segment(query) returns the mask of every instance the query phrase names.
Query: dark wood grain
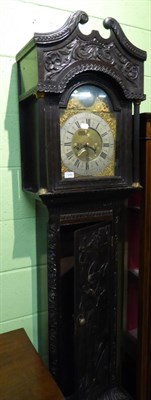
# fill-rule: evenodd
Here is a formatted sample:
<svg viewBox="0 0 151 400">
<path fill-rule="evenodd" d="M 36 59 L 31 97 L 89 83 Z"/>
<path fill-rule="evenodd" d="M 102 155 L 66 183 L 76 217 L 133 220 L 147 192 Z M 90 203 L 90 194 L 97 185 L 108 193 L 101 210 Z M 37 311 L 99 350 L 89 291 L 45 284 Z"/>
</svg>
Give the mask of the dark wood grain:
<svg viewBox="0 0 151 400">
<path fill-rule="evenodd" d="M 33 400 L 63 400 L 64 397 L 40 358 L 23 329 L 18 329 L 18 330 L 6 333 L 0 335 L 0 400 L 26 400 L 28 399 Z"/>
<path fill-rule="evenodd" d="M 140 281 L 139 304 L 139 338 L 138 336 L 139 344 L 138 349 L 139 353 L 138 368 L 138 400 L 149 400 L 151 397 L 151 113 L 145 113 L 141 115 L 141 127 L 140 131 L 141 139 L 141 181 L 143 188 L 143 208 L 142 212 L 143 226 L 142 233 L 141 256 Z"/>
</svg>

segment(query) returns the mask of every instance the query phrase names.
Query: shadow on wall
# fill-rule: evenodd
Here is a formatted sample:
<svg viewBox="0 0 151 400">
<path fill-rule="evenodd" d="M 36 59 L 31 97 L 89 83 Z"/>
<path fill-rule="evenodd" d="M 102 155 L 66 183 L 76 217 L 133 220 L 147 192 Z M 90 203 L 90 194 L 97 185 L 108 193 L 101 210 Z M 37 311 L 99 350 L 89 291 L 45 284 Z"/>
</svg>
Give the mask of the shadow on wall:
<svg viewBox="0 0 151 400">
<path fill-rule="evenodd" d="M 17 72 L 17 66 L 15 63 L 12 68 L 10 83 L 7 106 L 5 122 L 5 128 L 8 134 L 9 150 L 8 168 L 11 173 L 10 187 L 9 191 L 10 195 L 10 201 L 9 206 L 13 208 L 12 211 L 12 218 L 14 222 L 14 235 L 13 258 L 15 259 L 20 258 L 20 267 L 25 266 L 29 266 L 36 265 L 35 236 L 35 225 L 34 221 L 35 217 L 35 204 L 34 200 L 30 198 L 22 191 L 21 182 L 21 169 L 20 150 L 19 127 L 18 105 Z"/>
<path fill-rule="evenodd" d="M 30 284 L 32 286 L 28 289 L 32 291 L 32 301 L 33 315 L 36 311 L 38 314 L 38 348 L 41 353 L 46 354 L 47 349 L 43 349 L 44 335 L 46 343 L 47 329 L 47 258 L 46 242 L 47 224 L 47 215 L 39 213 L 36 219 L 36 210 L 40 208 L 35 207 L 35 200 L 32 198 L 22 190 L 21 175 L 20 143 L 19 130 L 18 97 L 17 78 L 17 64 L 14 64 L 12 67 L 5 122 L 5 129 L 8 135 L 9 150 L 8 169 L 10 172 L 11 178 L 8 183 L 10 182 L 9 194 L 10 198 L 8 203 L 12 210 L 11 216 L 12 228 L 11 241 L 15 240 L 11 245 L 9 258 L 11 263 L 11 270 L 31 267 L 31 277 Z M 37 343 L 37 330 L 34 333 L 34 342 Z"/>
</svg>

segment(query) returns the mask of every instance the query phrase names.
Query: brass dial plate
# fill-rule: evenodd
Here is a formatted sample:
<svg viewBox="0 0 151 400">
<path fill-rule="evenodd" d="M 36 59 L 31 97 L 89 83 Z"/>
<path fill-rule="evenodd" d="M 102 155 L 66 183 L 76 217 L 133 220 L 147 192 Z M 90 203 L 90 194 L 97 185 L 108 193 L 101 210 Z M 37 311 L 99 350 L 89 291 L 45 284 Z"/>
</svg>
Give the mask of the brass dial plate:
<svg viewBox="0 0 151 400">
<path fill-rule="evenodd" d="M 102 175 L 105 170 L 109 164 L 113 161 L 114 155 L 114 137 L 110 126 L 101 116 L 96 113 L 89 111 L 84 111 L 75 113 L 66 120 L 61 129 L 61 157 L 63 166 L 65 166 L 66 170 L 74 173 L 69 177 L 74 177 L 74 174 L 83 177 L 95 176 Z"/>
</svg>

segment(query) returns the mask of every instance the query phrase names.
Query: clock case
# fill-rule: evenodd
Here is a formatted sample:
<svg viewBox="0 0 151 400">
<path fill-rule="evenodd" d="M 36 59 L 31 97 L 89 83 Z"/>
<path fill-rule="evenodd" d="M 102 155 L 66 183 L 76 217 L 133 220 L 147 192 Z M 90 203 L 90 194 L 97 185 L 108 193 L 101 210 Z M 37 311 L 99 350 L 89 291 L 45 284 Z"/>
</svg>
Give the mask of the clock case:
<svg viewBox="0 0 151 400">
<path fill-rule="evenodd" d="M 111 31 L 109 39 L 103 39 L 96 30 L 89 35 L 83 35 L 78 28 L 79 23 L 87 23 L 88 17 L 86 13 L 79 11 L 69 17 L 65 25 L 56 32 L 44 34 L 35 34 L 33 39 L 17 54 L 18 75 L 22 173 L 22 181 L 23 189 L 42 201 L 36 201 L 37 255 L 37 264 L 42 258 L 43 250 L 42 246 L 43 234 L 46 236 L 46 218 L 47 220 L 47 246 L 48 300 L 48 326 L 49 364 L 50 370 L 66 398 L 72 400 L 111 400 L 130 400 L 131 396 L 124 391 L 121 378 L 122 316 L 123 276 L 124 272 L 123 253 L 126 227 L 125 212 L 125 202 L 131 191 L 140 188 L 139 179 L 139 104 L 145 97 L 143 91 L 143 64 L 146 58 L 146 53 L 132 45 L 125 36 L 119 24 L 113 18 L 107 18 L 104 22 L 104 26 Z M 118 167 L 114 177 L 84 180 L 61 180 L 60 139 L 60 109 L 66 108 L 71 92 L 83 84 L 97 85 L 107 93 L 111 100 L 113 110 L 118 116 L 118 138 L 116 150 L 116 160 Z M 39 285 L 41 293 L 41 277 L 39 272 Z M 132 124 L 132 105 L 134 109 L 134 115 Z M 43 216 L 47 210 L 47 217 Z"/>
<path fill-rule="evenodd" d="M 88 35 L 84 35 L 79 29 L 78 25 L 86 23 L 89 18 L 85 12 L 79 11 L 70 16 L 62 28 L 52 33 L 41 34 L 36 32 L 33 38 L 17 55 L 19 91 L 19 106 L 21 142 L 22 178 L 23 189 L 37 195 L 46 194 L 59 195 L 72 193 L 102 191 L 113 189 L 129 189 L 139 181 L 138 164 L 138 141 L 136 137 L 132 137 L 132 108 L 134 104 L 134 131 L 137 137 L 139 102 L 145 98 L 143 91 L 143 65 L 147 54 L 129 42 L 117 21 L 112 18 L 104 19 L 104 27 L 110 30 L 110 35 L 108 39 L 102 38 L 97 30 Z M 84 84 L 96 85 L 105 91 L 109 97 L 117 120 L 117 140 L 115 154 L 115 175 L 111 177 L 80 179 L 61 179 L 60 137 L 60 109 L 66 109 L 69 98 L 73 90 Z"/>
</svg>

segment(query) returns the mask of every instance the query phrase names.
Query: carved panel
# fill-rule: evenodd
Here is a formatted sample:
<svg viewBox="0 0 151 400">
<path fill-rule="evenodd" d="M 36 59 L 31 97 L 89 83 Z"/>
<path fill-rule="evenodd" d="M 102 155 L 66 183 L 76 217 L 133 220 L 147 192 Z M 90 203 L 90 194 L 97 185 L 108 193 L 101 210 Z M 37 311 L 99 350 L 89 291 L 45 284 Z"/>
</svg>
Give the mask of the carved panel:
<svg viewBox="0 0 151 400">
<path fill-rule="evenodd" d="M 104 389 L 116 381 L 116 362 L 110 357 L 116 357 L 115 347 L 116 323 L 116 307 L 114 299 L 115 293 L 114 266 L 114 260 L 112 256 L 112 241 L 111 224 L 97 225 L 80 230 L 76 232 L 76 281 L 78 285 L 76 289 L 76 319 L 75 323 L 76 329 L 77 348 L 76 349 L 78 368 L 78 386 L 79 395 L 78 399 L 97 399 Z"/>
<path fill-rule="evenodd" d="M 139 72 L 139 66 L 135 63 L 132 62 L 118 50 L 117 46 L 112 42 L 107 44 L 101 43 L 97 38 L 93 38 L 92 41 L 87 41 L 87 43 L 79 38 L 77 38 L 72 42 L 59 50 L 45 52 L 44 62 L 45 72 L 45 80 L 47 81 L 52 79 L 53 75 L 62 71 L 66 67 L 70 64 L 78 60 L 87 60 L 87 70 L 89 67 L 88 60 L 101 61 L 108 63 L 113 68 L 124 75 L 125 78 L 136 85 L 135 81 L 137 80 Z"/>
<path fill-rule="evenodd" d="M 74 41 L 59 50 L 56 50 L 44 52 L 44 85 L 43 89 L 49 88 L 49 91 L 63 92 L 63 91 L 70 80 L 77 75 L 83 72 L 93 71 L 105 73 L 118 82 L 127 98 L 135 98 L 136 94 L 138 95 L 140 68 L 139 63 L 131 61 L 125 54 L 121 53 L 116 45 L 112 42 L 108 43 L 109 44 L 100 43 L 98 39 L 94 38 L 90 41 L 86 42 L 77 37 Z"/>
<path fill-rule="evenodd" d="M 49 326 L 49 354 L 50 360 L 49 360 L 51 372 L 57 380 L 58 368 L 58 342 L 57 344 L 59 326 L 58 325 L 58 303 L 57 298 L 58 294 L 57 285 L 57 226 L 58 228 L 57 222 L 54 223 L 49 220 L 48 225 L 48 250 L 47 254 L 48 262 L 48 308 L 49 322 L 48 320 Z"/>
</svg>

